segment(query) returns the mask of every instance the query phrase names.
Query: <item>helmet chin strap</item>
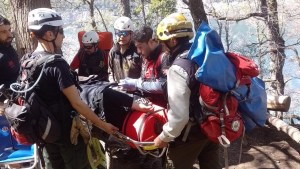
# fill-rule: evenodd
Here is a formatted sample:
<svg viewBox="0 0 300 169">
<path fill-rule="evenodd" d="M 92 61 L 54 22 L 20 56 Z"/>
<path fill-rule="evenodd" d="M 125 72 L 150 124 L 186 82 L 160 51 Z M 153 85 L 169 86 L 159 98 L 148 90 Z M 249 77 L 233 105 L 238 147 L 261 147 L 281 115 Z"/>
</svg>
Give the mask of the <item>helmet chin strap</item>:
<svg viewBox="0 0 300 169">
<path fill-rule="evenodd" d="M 178 45 L 177 43 L 175 46 L 171 47 L 168 43 L 164 43 L 170 51 L 172 53 L 173 50 L 174 52 L 174 48 L 175 50 Z"/>
<path fill-rule="evenodd" d="M 57 37 L 58 33 L 58 29 L 60 28 L 57 28 L 55 32 L 55 38 L 51 40 L 49 40 L 42 38 L 41 39 L 48 42 L 52 42 L 53 47 L 54 49 L 53 53 L 61 54 L 62 53 L 61 50 L 59 50 L 56 46 L 55 41 Z"/>
</svg>

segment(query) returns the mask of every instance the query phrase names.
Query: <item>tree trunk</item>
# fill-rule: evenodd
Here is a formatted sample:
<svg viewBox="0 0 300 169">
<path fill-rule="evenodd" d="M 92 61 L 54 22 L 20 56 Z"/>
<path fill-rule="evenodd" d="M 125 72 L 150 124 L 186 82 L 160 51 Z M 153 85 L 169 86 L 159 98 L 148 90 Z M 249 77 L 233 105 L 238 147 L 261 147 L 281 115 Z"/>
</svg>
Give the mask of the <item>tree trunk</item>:
<svg viewBox="0 0 300 169">
<path fill-rule="evenodd" d="M 10 4 L 12 9 L 13 19 L 13 25 L 15 32 L 15 33 L 17 52 L 20 57 L 24 55 L 24 54 L 32 51 L 36 48 L 37 44 L 37 41 L 30 38 L 28 31 L 27 23 L 28 21 L 28 13 L 33 9 L 39 8 L 42 7 L 51 8 L 50 0 L 10 0 Z"/>
<path fill-rule="evenodd" d="M 193 19 L 194 21 L 194 26 L 195 30 L 197 30 L 201 23 L 201 21 L 204 21 L 208 23 L 208 21 L 203 4 L 202 0 L 189 0 L 188 3 L 189 8 Z"/>
<path fill-rule="evenodd" d="M 131 18 L 130 4 L 130 0 L 121 0 L 121 4 L 123 12 L 123 16 L 127 16 L 127 17 Z"/>
<path fill-rule="evenodd" d="M 283 95 L 285 86 L 283 74 L 283 68 L 286 56 L 285 53 L 285 42 L 280 34 L 277 6 L 277 0 L 261 0 L 261 10 L 265 17 L 265 22 L 268 28 L 268 30 L 267 37 L 269 41 L 270 63 L 270 76 L 272 80 L 274 80 L 271 85 L 271 87 L 275 93 L 275 94 L 279 95 Z"/>
<path fill-rule="evenodd" d="M 145 0 L 141 0 L 142 7 L 142 11 L 144 23 L 145 26 L 147 24 L 145 12 Z"/>
<path fill-rule="evenodd" d="M 92 1 L 88 2 L 90 10 L 91 24 L 94 30 L 97 30 L 96 21 L 95 23 L 94 9 L 94 0 L 90 0 Z"/>
</svg>

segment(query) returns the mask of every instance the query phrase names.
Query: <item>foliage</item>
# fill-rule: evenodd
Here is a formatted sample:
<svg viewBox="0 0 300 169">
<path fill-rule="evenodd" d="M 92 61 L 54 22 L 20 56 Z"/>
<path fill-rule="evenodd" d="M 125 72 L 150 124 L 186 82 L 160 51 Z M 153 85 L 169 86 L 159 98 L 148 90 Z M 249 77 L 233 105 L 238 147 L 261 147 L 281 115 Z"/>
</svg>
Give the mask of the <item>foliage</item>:
<svg viewBox="0 0 300 169">
<path fill-rule="evenodd" d="M 153 18 L 151 18 L 151 23 L 154 23 L 156 25 L 166 16 L 171 13 L 175 12 L 176 10 L 176 1 L 174 0 L 151 0 L 151 4 L 149 8 L 149 14 L 152 14 L 148 16 Z"/>
<path fill-rule="evenodd" d="M 9 19 L 10 21 L 12 17 L 12 16 L 9 0 L 4 0 L 0 2 L 0 14 L 5 17 Z"/>
<path fill-rule="evenodd" d="M 146 13 L 146 21 L 147 25 L 154 27 L 167 15 L 176 11 L 176 4 L 177 4 L 176 0 L 148 0 L 150 1 L 145 1 L 145 6 L 144 6 Z M 143 7 L 141 1 L 142 0 L 138 1 L 136 0 L 135 3 L 136 7 L 134 11 L 133 10 L 133 15 L 137 18 L 139 18 L 139 19 L 138 23 L 142 23 L 140 17 L 141 19 L 142 17 L 142 9 Z"/>
</svg>

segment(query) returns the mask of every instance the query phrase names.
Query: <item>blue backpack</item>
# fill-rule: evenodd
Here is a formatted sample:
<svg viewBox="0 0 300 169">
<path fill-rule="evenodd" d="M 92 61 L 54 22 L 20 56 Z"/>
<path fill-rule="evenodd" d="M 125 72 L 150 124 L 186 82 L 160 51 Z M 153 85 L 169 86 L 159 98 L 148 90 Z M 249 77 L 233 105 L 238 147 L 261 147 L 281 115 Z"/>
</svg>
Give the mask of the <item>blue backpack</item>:
<svg viewBox="0 0 300 169">
<path fill-rule="evenodd" d="M 244 64 L 249 64 L 251 69 L 251 64 L 256 64 L 248 58 L 232 53 L 225 53 L 221 40 L 216 31 L 211 29 L 205 22 L 202 22 L 198 30 L 194 41 L 189 51 L 188 58 L 189 59 L 197 63 L 199 67 L 195 75 L 197 80 L 203 84 L 204 84 L 223 94 L 229 92 L 239 100 L 238 110 L 241 114 L 246 130 L 249 131 L 253 129 L 256 125 L 263 126 L 267 118 L 267 100 L 264 82 L 256 77 L 258 74 L 257 70 L 243 69 Z M 256 69 L 254 65 L 252 69 Z M 235 60 L 231 58 L 234 56 Z M 243 81 L 246 83 L 239 83 Z"/>
</svg>

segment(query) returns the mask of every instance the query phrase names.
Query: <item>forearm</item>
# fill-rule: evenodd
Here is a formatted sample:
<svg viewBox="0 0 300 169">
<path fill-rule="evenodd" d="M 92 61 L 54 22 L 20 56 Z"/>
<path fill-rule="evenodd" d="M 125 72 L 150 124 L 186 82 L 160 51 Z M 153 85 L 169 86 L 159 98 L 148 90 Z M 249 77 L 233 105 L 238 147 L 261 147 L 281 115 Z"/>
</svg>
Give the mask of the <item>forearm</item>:
<svg viewBox="0 0 300 169">
<path fill-rule="evenodd" d="M 67 97 L 70 102 L 72 106 L 76 111 L 94 124 L 98 127 L 102 129 L 107 132 L 106 129 L 106 122 L 102 121 L 88 106 L 88 105 L 84 103 L 81 99 L 79 94 L 75 86 L 73 85 L 69 87 L 64 89 L 63 90 L 64 95 Z"/>
<path fill-rule="evenodd" d="M 161 87 L 165 84 L 163 83 L 166 83 L 166 79 L 158 79 L 155 81 L 143 81 L 140 77 L 137 82 L 136 85 L 137 88 L 142 91 L 155 94 L 163 94 L 164 90 L 163 92 L 163 87 Z"/>
<path fill-rule="evenodd" d="M 169 142 L 174 139 L 180 135 L 183 129 L 188 122 L 189 118 L 189 101 L 191 92 L 185 80 L 189 77 L 185 71 L 184 72 L 176 67 L 171 67 L 169 71 L 168 78 L 168 83 L 173 85 L 168 85 L 168 100 L 170 108 L 168 112 L 168 121 L 163 127 L 163 132 L 159 135 L 160 139 L 164 141 L 165 142 Z"/>
</svg>

